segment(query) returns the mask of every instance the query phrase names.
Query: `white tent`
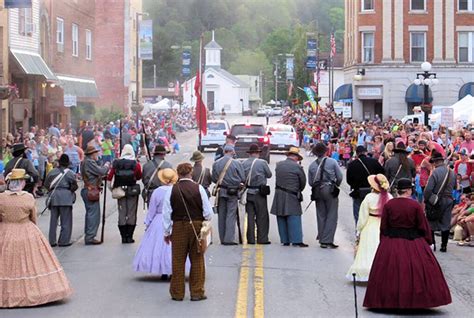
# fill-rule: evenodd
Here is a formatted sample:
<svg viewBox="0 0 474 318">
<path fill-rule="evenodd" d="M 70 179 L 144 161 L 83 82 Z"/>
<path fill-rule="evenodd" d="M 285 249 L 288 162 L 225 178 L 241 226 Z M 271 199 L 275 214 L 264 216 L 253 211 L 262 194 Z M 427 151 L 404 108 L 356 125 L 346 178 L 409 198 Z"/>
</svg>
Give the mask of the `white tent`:
<svg viewBox="0 0 474 318">
<path fill-rule="evenodd" d="M 164 99 L 154 104 L 152 104 L 150 105 L 150 109 L 153 111 L 160 111 L 169 110 L 170 108 L 170 100 L 167 98 Z"/>
<path fill-rule="evenodd" d="M 452 108 L 454 116 L 454 123 L 464 123 L 462 124 L 474 123 L 474 97 L 468 94 L 465 97 L 454 104 L 445 108 Z M 430 116 L 431 120 L 436 121 L 441 121 L 441 113 L 437 113 Z"/>
</svg>

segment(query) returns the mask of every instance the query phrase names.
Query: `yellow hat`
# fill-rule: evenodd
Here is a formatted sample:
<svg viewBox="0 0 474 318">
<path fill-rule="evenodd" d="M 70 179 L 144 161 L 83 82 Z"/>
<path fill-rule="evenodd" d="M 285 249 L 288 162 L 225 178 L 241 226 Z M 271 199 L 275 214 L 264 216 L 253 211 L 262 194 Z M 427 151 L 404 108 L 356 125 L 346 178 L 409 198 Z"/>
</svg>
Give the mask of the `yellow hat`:
<svg viewBox="0 0 474 318">
<path fill-rule="evenodd" d="M 165 168 L 167 169 L 163 169 L 158 172 L 158 177 L 162 184 L 166 185 L 170 184 L 174 184 L 176 183 L 178 179 L 178 175 L 176 171 L 175 170 L 170 168 Z"/>
<path fill-rule="evenodd" d="M 371 187 L 377 191 L 380 192 L 383 190 L 387 191 L 390 187 L 390 185 L 388 179 L 382 174 L 378 174 L 376 175 L 371 175 L 368 177 L 368 181 Z"/>
<path fill-rule="evenodd" d="M 25 169 L 12 169 L 12 171 L 6 176 L 5 180 L 12 180 L 29 179 L 30 177 L 30 176 L 26 174 L 26 173 Z"/>
<path fill-rule="evenodd" d="M 300 149 L 297 147 L 292 147 L 285 153 L 288 157 L 288 155 L 293 155 L 298 156 L 298 157 L 300 161 L 304 158 L 303 157 L 300 153 Z"/>
</svg>

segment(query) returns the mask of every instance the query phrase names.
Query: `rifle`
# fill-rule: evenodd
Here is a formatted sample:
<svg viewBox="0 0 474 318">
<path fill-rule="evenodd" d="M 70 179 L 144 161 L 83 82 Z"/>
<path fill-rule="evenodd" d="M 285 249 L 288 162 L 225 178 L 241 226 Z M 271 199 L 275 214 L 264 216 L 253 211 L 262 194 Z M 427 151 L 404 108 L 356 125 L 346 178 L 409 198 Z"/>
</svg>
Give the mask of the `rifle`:
<svg viewBox="0 0 474 318">
<path fill-rule="evenodd" d="M 101 239 L 100 240 L 102 244 L 104 241 L 104 236 L 106 216 L 106 199 L 107 185 L 107 181 L 105 178 L 104 183 L 104 192 L 103 207 L 102 222 L 101 235 Z"/>
<path fill-rule="evenodd" d="M 119 157 L 122 150 L 122 121 L 120 118 L 119 123 L 119 131 L 120 129 L 119 136 L 119 143 L 120 147 L 118 155 Z"/>
<path fill-rule="evenodd" d="M 148 160 L 151 160 L 152 158 L 150 152 L 148 143 L 147 139 L 147 135 L 145 129 L 144 123 L 142 123 L 142 128 L 144 137 L 144 141 L 145 147 L 147 152 Z"/>
<path fill-rule="evenodd" d="M 237 224 L 238 230 L 239 244 L 243 244 L 243 240 L 242 237 L 240 221 L 239 212 L 239 205 L 237 205 L 237 212 L 236 210 L 237 216 Z"/>
</svg>

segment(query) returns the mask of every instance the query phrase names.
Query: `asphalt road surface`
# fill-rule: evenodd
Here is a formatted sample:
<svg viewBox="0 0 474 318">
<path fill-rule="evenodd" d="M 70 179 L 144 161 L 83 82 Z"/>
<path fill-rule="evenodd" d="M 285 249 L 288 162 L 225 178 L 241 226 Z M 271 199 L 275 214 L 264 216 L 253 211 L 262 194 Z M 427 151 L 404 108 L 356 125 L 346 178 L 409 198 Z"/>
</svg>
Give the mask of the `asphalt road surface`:
<svg viewBox="0 0 474 318">
<path fill-rule="evenodd" d="M 138 214 L 139 220 L 135 236 L 137 243 L 122 245 L 117 227 L 117 215 L 116 202 L 108 196 L 105 244 L 98 246 L 85 246 L 83 239 L 84 217 L 84 206 L 80 196 L 74 208 L 73 246 L 54 249 L 74 289 L 74 295 L 68 300 L 34 308 L 0 310 L 0 317 L 155 317 L 159 316 L 178 317 L 240 317 L 247 316 L 264 317 L 355 317 L 353 285 L 344 277 L 353 259 L 354 222 L 352 218 L 352 205 L 347 186 L 344 182 L 339 205 L 339 220 L 335 243 L 341 246 L 335 250 L 320 248 L 316 241 L 316 222 L 314 203 L 303 216 L 304 241 L 309 244 L 309 248 L 287 247 L 280 246 L 275 217 L 270 215 L 270 235 L 271 245 L 259 246 L 252 245 L 228 246 L 219 245 L 217 232 L 214 233 L 215 243 L 206 252 L 206 292 L 208 300 L 200 302 L 189 302 L 189 290 L 184 302 L 174 302 L 169 298 L 169 282 L 162 282 L 159 278 L 132 271 L 132 261 L 144 231 L 143 220 L 145 215 L 141 202 Z M 379 312 L 369 311 L 361 307 L 365 292 L 365 285 L 357 285 L 357 303 L 360 316 L 434 316 L 473 317 L 474 306 L 472 269 L 474 250 L 467 247 L 459 247 L 450 241 L 447 254 L 436 253 L 450 287 L 453 299 L 453 304 L 438 309 L 413 312 Z M 179 134 L 178 139 L 182 145 L 180 154 L 169 155 L 168 160 L 175 165 L 189 159 L 197 144 L 197 134 L 195 130 Z M 49 210 L 39 220 L 39 226 L 46 235 L 49 227 Z M 271 167 L 273 172 L 276 162 L 284 159 L 283 154 L 272 154 Z M 308 186 L 304 193 L 303 209 L 309 204 L 310 190 Z M 213 161 L 213 153 L 207 151 L 205 163 L 209 168 Z M 302 161 L 306 171 L 313 158 L 307 157 Z M 266 118 L 248 117 L 250 122 L 264 122 Z M 228 117 L 229 122 L 242 121 L 242 117 Z M 44 200 L 38 200 L 38 211 L 44 208 Z M 212 221 L 217 230 L 217 215 Z M 269 195 L 270 208 L 273 195 Z M 273 188 L 273 179 L 268 182 Z M 246 224 L 241 213 L 242 224 Z"/>
</svg>

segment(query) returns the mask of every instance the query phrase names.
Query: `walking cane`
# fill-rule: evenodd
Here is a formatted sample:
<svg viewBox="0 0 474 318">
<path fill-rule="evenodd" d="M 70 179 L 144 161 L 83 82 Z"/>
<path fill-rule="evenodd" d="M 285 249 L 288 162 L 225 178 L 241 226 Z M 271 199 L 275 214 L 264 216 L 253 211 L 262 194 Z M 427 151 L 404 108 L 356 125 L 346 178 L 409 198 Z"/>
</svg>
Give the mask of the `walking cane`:
<svg viewBox="0 0 474 318">
<path fill-rule="evenodd" d="M 240 220 L 239 213 L 239 208 L 237 204 L 237 212 L 236 210 L 237 216 L 237 224 L 238 230 L 239 244 L 243 244 L 243 242 L 241 230 Z"/>
<path fill-rule="evenodd" d="M 107 180 L 104 180 L 104 191 L 103 208 L 102 220 L 101 237 L 101 243 L 105 242 L 104 241 L 104 236 L 106 216 L 106 200 L 107 184 Z"/>
<path fill-rule="evenodd" d="M 358 311 L 357 300 L 356 283 L 356 273 L 352 273 L 353 279 L 354 295 L 355 311 L 355 317 L 358 318 Z"/>
</svg>

